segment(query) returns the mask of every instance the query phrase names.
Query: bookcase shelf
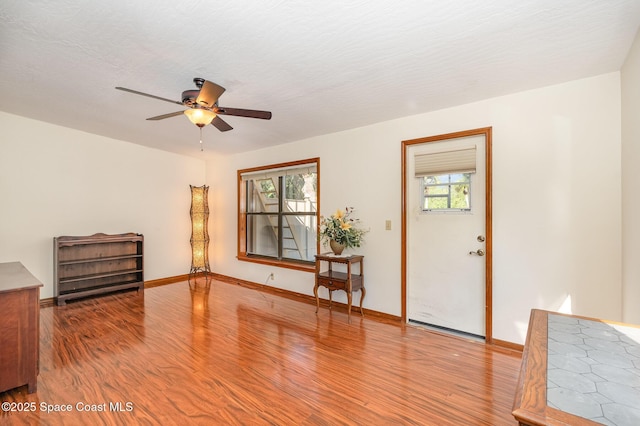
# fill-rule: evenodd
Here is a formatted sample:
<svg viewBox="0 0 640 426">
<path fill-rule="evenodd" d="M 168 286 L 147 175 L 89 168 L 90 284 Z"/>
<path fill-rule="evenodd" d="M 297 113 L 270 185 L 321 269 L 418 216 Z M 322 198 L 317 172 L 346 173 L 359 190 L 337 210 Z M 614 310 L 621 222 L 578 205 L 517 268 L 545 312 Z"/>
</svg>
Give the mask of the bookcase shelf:
<svg viewBox="0 0 640 426">
<path fill-rule="evenodd" d="M 90 236 L 60 236 L 54 238 L 54 296 L 58 305 L 63 305 L 69 300 L 98 295 L 109 292 L 135 288 L 139 290 L 144 289 L 143 266 L 143 235 L 134 233 L 116 234 L 112 235 L 98 233 Z"/>
</svg>

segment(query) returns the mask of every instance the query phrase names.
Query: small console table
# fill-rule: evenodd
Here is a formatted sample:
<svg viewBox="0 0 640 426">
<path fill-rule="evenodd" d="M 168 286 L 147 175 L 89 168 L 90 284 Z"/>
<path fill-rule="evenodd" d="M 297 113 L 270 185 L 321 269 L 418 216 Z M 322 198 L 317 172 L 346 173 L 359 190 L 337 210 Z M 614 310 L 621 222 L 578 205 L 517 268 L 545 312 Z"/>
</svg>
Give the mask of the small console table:
<svg viewBox="0 0 640 426">
<path fill-rule="evenodd" d="M 39 291 L 42 284 L 19 262 L 0 263 L 0 392 L 26 385 L 29 393 L 36 392 L 39 361 Z"/>
<path fill-rule="evenodd" d="M 350 318 L 352 303 L 352 293 L 356 291 L 361 291 L 360 304 L 360 312 L 363 317 L 364 313 L 362 306 L 366 291 L 364 286 L 363 267 L 363 262 L 364 256 L 360 255 L 340 256 L 329 254 L 320 254 L 315 256 L 316 264 L 314 293 L 316 300 L 316 313 L 318 312 L 319 306 L 318 287 L 323 286 L 329 290 L 329 306 L 331 309 L 332 297 L 332 292 L 336 290 L 341 290 L 346 292 L 347 296 L 347 301 L 348 317 L 350 322 Z M 333 264 L 345 264 L 347 269 L 346 273 L 333 270 Z M 328 263 L 328 270 L 321 272 L 321 266 L 322 262 Z M 353 266 L 358 264 L 358 274 L 353 274 Z"/>
</svg>

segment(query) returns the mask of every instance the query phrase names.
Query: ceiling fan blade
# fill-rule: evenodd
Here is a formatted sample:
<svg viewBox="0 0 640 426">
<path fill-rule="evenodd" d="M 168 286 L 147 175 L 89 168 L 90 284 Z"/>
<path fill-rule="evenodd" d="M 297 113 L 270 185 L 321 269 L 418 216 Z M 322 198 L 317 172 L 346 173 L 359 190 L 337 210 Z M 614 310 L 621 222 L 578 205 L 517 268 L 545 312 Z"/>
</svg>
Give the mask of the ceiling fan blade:
<svg viewBox="0 0 640 426">
<path fill-rule="evenodd" d="M 161 115 L 148 118 L 145 120 L 150 120 L 155 121 L 164 119 L 176 116 L 181 115 L 185 112 L 183 111 L 177 111 L 179 112 L 175 112 Z"/>
<path fill-rule="evenodd" d="M 205 80 L 201 88 L 196 101 L 197 104 L 207 107 L 213 107 L 216 103 L 219 97 L 224 93 L 225 89 L 218 85 L 209 81 Z"/>
<path fill-rule="evenodd" d="M 216 115 L 211 124 L 217 128 L 218 130 L 223 132 L 228 131 L 234 129 L 228 123 L 218 116 Z"/>
<path fill-rule="evenodd" d="M 115 89 L 120 90 L 127 92 L 152 98 L 168 102 L 173 103 L 180 105 L 184 104 L 181 102 L 168 99 L 145 93 L 130 89 L 122 87 L 115 87 Z"/>
<path fill-rule="evenodd" d="M 234 108 L 218 107 L 213 109 L 217 114 L 243 117 L 264 119 L 267 120 L 271 119 L 272 113 L 268 111 L 253 110 Z"/>
</svg>

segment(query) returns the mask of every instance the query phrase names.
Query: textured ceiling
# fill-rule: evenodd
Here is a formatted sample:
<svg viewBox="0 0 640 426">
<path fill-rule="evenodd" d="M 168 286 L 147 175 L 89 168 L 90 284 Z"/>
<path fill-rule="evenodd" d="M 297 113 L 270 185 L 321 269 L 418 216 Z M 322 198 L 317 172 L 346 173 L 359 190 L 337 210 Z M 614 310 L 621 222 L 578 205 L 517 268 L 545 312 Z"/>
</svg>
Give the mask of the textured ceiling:
<svg viewBox="0 0 640 426">
<path fill-rule="evenodd" d="M 91 1 L 69 0 L 3 0 L 0 9 L 0 110 L 105 136 L 196 157 L 214 152 L 229 153 L 252 150 L 533 88 L 619 70 L 640 24 L 640 0 L 485 0 L 427 1 L 337 0 L 307 1 L 266 0 L 202 1 L 130 0 Z M 183 90 L 194 89 L 193 77 L 205 78 L 227 88 L 220 100 L 220 106 L 273 111 L 272 121 L 227 116 L 223 117 L 235 130 L 223 133 L 209 125 L 203 130 L 205 153 L 200 153 L 198 129 L 182 115 L 160 121 L 145 121 L 148 117 L 181 110 L 180 106 L 113 89 L 120 86 L 179 101 Z"/>
</svg>

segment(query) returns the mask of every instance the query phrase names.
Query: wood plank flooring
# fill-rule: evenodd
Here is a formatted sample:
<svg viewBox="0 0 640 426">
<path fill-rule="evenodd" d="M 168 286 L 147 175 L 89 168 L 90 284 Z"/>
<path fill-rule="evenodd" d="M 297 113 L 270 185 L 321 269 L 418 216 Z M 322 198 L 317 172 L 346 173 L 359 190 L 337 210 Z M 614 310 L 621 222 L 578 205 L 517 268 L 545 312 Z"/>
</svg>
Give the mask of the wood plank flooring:
<svg viewBox="0 0 640 426">
<path fill-rule="evenodd" d="M 461 425 L 517 425 L 510 413 L 521 359 L 518 353 L 414 327 L 388 323 L 354 314 L 349 325 L 345 310 L 321 308 L 317 316 L 314 305 L 215 280 L 208 289 L 200 281 L 195 289 L 184 282 L 133 292 L 119 293 L 41 309 L 41 339 L 38 393 L 28 395 L 25 387 L 0 394 L 0 402 L 9 402 L 14 411 L 0 411 L 1 425 L 157 425 Z"/>
</svg>

